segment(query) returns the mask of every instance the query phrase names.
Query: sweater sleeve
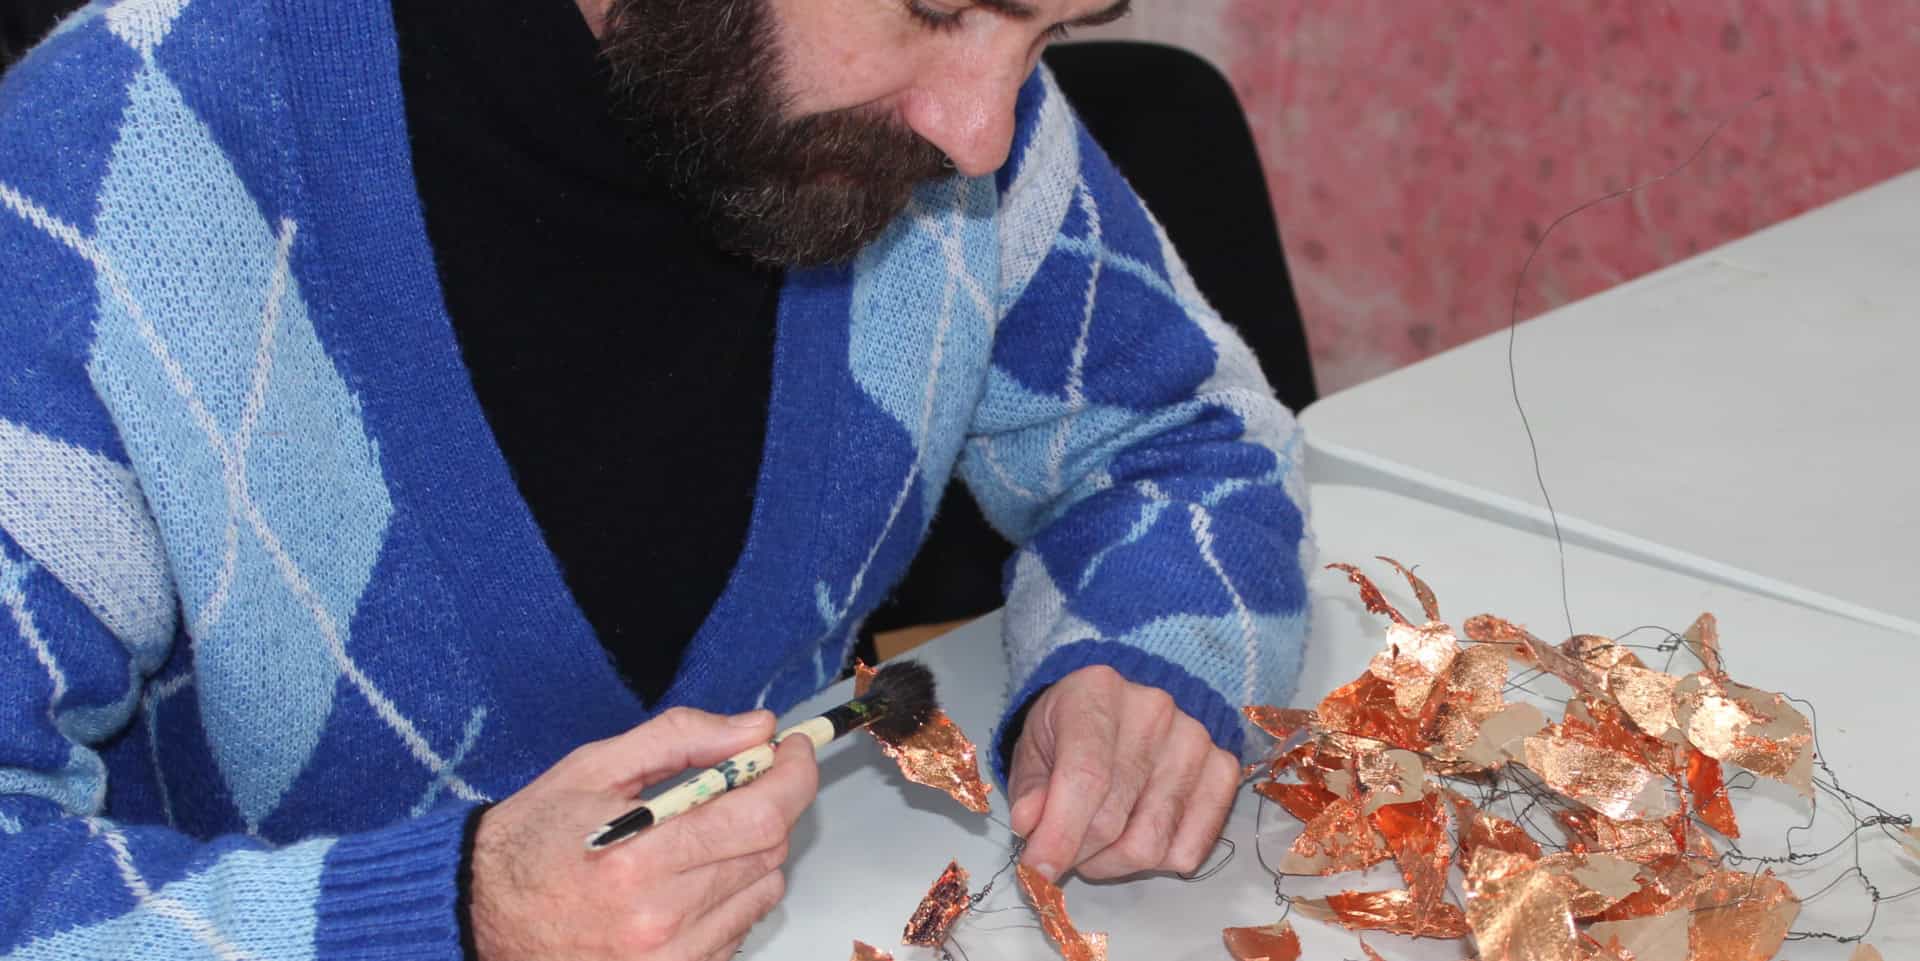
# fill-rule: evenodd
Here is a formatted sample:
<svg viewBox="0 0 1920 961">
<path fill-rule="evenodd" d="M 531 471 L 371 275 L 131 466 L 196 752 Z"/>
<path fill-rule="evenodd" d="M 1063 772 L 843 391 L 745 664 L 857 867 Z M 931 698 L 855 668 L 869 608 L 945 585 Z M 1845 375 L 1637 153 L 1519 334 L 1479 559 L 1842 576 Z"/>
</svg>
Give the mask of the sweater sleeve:
<svg viewBox="0 0 1920 961">
<path fill-rule="evenodd" d="M 23 959 L 455 959 L 461 955 L 456 883 L 468 803 L 454 801 L 366 833 L 267 840 L 177 828 L 153 745 L 194 733 L 155 727 L 155 702 L 191 694 L 180 605 L 167 550 L 121 436 L 90 375 L 99 310 L 116 278 L 103 271 L 92 197 L 126 98 L 119 88 L 88 79 L 133 57 L 128 46 L 103 30 L 98 6 L 76 16 L 0 84 L 0 768 L 0 957 Z M 175 791 L 224 791 L 211 780 L 172 786 Z M 120 25 L 140 28 L 138 12 Z"/>
<path fill-rule="evenodd" d="M 1310 560 L 1298 426 L 1267 385 L 1251 352 L 1203 300 L 1159 226 L 1089 136 L 1043 70 L 1023 90 L 1013 161 L 1001 175 L 1001 310 L 987 386 L 958 469 L 991 522 L 1019 546 L 1007 568 L 1005 629 L 1012 673 L 1011 719 L 1041 690 L 1079 668 L 1105 664 L 1130 680 L 1164 689 L 1224 747 L 1238 752 L 1245 742 L 1242 705 L 1285 701 L 1299 673 L 1306 622 L 1305 568 Z M 1002 779 L 1006 758 L 995 752 Z"/>
<path fill-rule="evenodd" d="M 167 689 L 143 678 L 167 653 L 166 632 L 117 635 L 53 571 L 83 581 L 73 555 L 115 549 L 103 538 L 46 541 L 29 524 L 27 531 L 0 530 L 0 875 L 9 879 L 0 902 L 0 956 L 19 959 L 190 958 L 248 959 L 459 958 L 461 940 L 454 902 L 466 803 L 451 803 L 371 832 L 340 837 L 317 837 L 278 847 L 241 835 L 198 838 L 141 817 L 117 818 L 114 806 L 149 807 L 151 784 L 109 782 L 106 753 L 153 736 L 141 723 L 140 707 Z M 16 505 L 73 478 L 23 460 L 18 426 L 0 418 L 6 465 L 0 498 Z M 33 540 L 47 558 L 44 563 L 21 547 L 21 539 Z M 104 609 L 122 601 L 100 595 L 93 600 Z M 116 545 L 137 557 L 139 543 Z"/>
<path fill-rule="evenodd" d="M 252 959 L 459 958 L 461 939 L 454 906 L 464 818 L 473 805 L 455 802 L 360 835 L 306 838 L 280 847 L 246 835 L 200 836 L 170 827 L 162 774 L 144 760 L 166 732 L 154 730 L 154 702 L 179 693 L 191 676 L 173 669 L 183 633 L 161 539 L 109 418 L 89 387 L 81 356 L 68 348 L 86 296 L 65 281 L 78 275 L 59 246 L 39 242 L 21 211 L 42 212 L 0 178 L 0 261 L 0 340 L 9 344 L 0 373 L 0 879 L 0 957 L 25 959 L 186 958 Z"/>
</svg>

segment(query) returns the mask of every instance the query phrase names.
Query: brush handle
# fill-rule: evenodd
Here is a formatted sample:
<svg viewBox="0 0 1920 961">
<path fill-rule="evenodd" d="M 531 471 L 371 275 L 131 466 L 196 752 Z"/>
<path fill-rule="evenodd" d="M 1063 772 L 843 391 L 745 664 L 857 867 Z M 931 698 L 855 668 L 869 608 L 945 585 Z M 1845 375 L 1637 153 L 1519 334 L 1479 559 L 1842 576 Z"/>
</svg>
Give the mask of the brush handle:
<svg viewBox="0 0 1920 961">
<path fill-rule="evenodd" d="M 752 747 L 735 755 L 601 827 L 588 838 L 588 850 L 599 850 L 628 839 L 646 827 L 666 821 L 714 799 L 727 791 L 749 783 L 765 773 L 773 764 L 776 744 L 790 736 L 803 735 L 813 742 L 816 750 L 821 749 L 850 727 L 843 727 L 830 712 L 779 732 L 772 741 Z"/>
</svg>

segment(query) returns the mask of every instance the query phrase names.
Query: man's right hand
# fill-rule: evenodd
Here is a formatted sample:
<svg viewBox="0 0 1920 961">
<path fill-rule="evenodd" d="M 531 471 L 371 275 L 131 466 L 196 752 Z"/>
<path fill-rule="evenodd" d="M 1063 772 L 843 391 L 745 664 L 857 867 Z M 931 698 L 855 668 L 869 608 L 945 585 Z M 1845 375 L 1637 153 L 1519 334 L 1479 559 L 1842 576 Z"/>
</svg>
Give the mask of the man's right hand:
<svg viewBox="0 0 1920 961">
<path fill-rule="evenodd" d="M 766 711 L 728 717 L 676 707 L 617 737 L 585 745 L 564 758 L 530 784 L 481 815 L 472 854 L 470 920 L 480 961 L 527 961 L 531 959 L 619 959 L 623 961 L 724 961 L 732 956 L 753 924 L 770 911 L 784 894 L 783 865 L 793 824 L 816 794 L 818 779 L 812 744 L 806 737 L 789 737 L 779 746 L 773 767 L 757 780 L 598 853 L 586 851 L 585 840 L 595 828 L 632 808 L 641 789 L 693 767 L 707 767 L 773 736 L 775 719 Z"/>
</svg>

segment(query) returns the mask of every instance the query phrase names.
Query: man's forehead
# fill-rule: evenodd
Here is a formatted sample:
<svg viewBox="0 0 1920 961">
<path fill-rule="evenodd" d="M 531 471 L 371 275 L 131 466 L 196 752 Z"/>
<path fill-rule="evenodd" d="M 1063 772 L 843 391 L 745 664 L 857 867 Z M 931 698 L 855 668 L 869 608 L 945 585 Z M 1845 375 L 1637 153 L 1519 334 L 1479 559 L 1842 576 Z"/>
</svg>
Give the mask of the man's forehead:
<svg viewBox="0 0 1920 961">
<path fill-rule="evenodd" d="M 976 0 L 979 6 L 987 8 L 1003 15 L 1023 20 L 1042 19 L 1079 26 L 1092 26 L 1111 22 L 1123 18 L 1130 10 L 1132 0 Z"/>
</svg>

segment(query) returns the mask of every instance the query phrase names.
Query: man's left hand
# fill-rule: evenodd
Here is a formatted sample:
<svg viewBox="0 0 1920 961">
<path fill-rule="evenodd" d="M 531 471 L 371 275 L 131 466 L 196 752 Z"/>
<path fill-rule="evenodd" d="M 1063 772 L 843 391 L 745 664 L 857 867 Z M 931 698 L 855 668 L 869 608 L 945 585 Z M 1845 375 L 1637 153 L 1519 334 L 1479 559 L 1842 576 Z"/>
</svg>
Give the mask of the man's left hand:
<svg viewBox="0 0 1920 961">
<path fill-rule="evenodd" d="M 1028 840 L 1022 860 L 1054 881 L 1073 868 L 1085 879 L 1109 879 L 1146 871 L 1193 872 L 1208 858 L 1235 797 L 1241 773 L 1237 759 L 1214 745 L 1203 725 L 1177 708 L 1166 692 L 1129 682 L 1109 667 L 1082 668 L 1057 682 L 1035 699 L 1013 753 L 1010 784 L 1012 830 Z"/>
</svg>

